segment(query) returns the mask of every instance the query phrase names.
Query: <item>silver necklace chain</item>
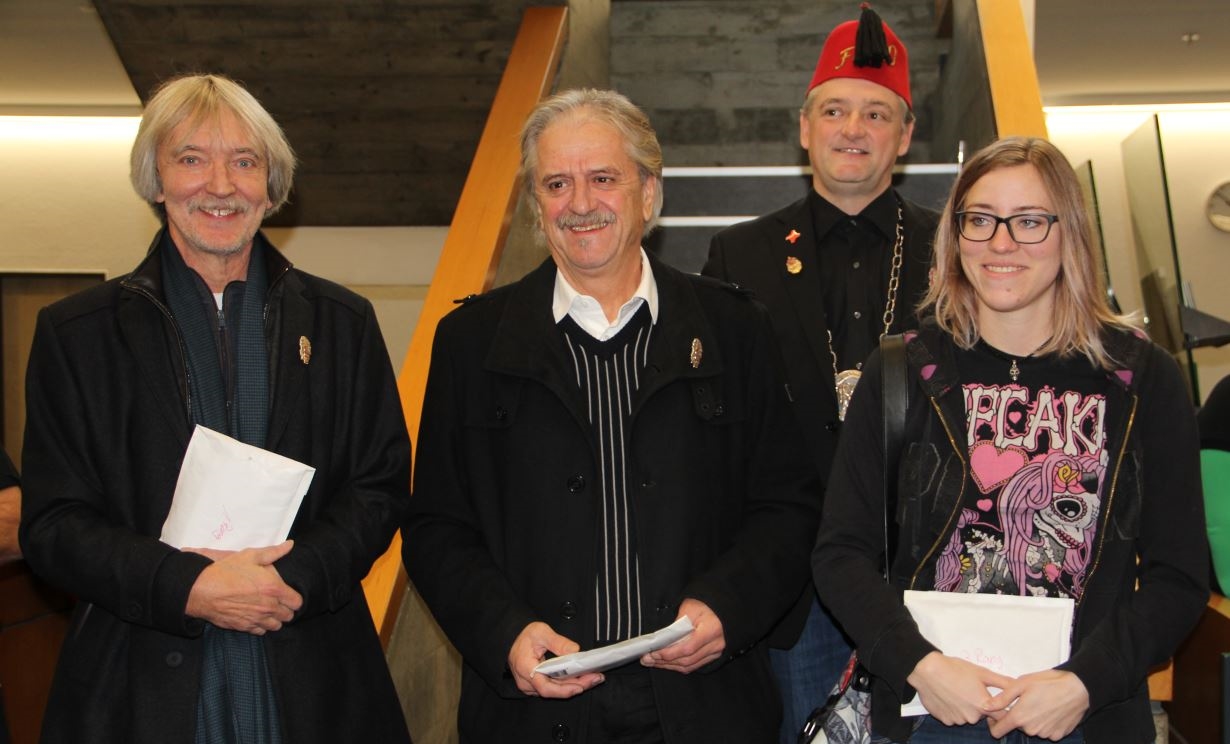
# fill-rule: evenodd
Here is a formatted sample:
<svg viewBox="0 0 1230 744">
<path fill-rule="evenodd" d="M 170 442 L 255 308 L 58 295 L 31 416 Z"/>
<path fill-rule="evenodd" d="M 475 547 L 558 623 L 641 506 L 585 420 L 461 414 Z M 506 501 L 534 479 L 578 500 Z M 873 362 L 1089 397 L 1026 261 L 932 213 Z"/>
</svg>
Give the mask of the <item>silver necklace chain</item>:
<svg viewBox="0 0 1230 744">
<path fill-rule="evenodd" d="M 1018 357 L 1014 355 L 1009 355 L 1011 360 L 1009 371 L 1009 377 L 1012 382 L 1016 382 L 1020 375 L 1020 368 L 1018 365 L 1018 359 L 1031 358 L 1042 348 L 1048 344 L 1052 339 L 1053 335 L 1048 337 L 1032 351 L 1023 357 Z"/>
<path fill-rule="evenodd" d="M 882 319 L 884 326 L 880 339 L 888 334 L 895 317 L 895 309 L 903 260 L 904 225 L 902 206 L 898 203 L 894 245 L 889 278 L 887 300 Z M 861 363 L 853 369 L 838 371 L 838 360 L 833 344 L 833 337 L 831 329 L 826 329 L 828 346 L 832 362 L 838 407 L 838 419 L 843 422 L 850 399 L 861 375 Z"/>
</svg>

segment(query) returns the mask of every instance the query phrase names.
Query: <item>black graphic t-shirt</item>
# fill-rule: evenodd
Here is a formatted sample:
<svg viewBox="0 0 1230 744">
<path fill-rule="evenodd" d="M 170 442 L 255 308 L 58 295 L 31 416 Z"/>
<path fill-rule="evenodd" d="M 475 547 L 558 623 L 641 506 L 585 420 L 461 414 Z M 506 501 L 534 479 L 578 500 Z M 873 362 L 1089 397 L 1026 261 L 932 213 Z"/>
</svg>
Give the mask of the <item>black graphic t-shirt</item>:
<svg viewBox="0 0 1230 744">
<path fill-rule="evenodd" d="M 935 590 L 1079 598 L 1094 545 L 1107 467 L 1106 400 L 1107 377 L 1081 356 L 1061 360 L 1055 356 L 1015 358 L 1016 380 L 1011 379 L 1014 358 L 981 342 L 973 349 L 956 353 L 966 410 L 965 445 L 968 449 L 969 480 L 955 531 L 948 538 L 938 562 Z"/>
</svg>

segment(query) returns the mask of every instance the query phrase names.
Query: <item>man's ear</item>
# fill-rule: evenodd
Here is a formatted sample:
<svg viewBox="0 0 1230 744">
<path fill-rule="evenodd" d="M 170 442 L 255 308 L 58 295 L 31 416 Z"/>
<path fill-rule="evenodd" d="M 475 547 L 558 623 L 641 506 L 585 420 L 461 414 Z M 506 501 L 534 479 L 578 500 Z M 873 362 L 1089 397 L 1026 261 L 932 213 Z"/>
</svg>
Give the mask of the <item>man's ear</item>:
<svg viewBox="0 0 1230 744">
<path fill-rule="evenodd" d="M 904 123 L 904 128 L 897 152 L 897 157 L 902 157 L 908 152 L 912 139 L 915 123 L 915 119 L 910 119 Z"/>
<path fill-rule="evenodd" d="M 642 187 L 642 216 L 644 221 L 648 222 L 652 216 L 657 190 L 660 186 L 658 178 L 653 175 L 649 175 L 644 181 Z"/>
</svg>

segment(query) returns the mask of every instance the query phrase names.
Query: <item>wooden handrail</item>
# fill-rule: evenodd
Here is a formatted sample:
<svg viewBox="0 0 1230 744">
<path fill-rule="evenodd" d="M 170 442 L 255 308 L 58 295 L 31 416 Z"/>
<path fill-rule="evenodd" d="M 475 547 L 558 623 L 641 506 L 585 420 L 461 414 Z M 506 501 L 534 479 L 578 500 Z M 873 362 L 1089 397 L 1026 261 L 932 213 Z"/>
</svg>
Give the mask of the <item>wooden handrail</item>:
<svg viewBox="0 0 1230 744">
<path fill-rule="evenodd" d="M 1047 133 L 1035 63 L 1029 43 L 1020 3 L 1001 0 L 976 0 L 997 136 L 1002 137 L 1015 135 L 1045 137 Z"/>
<path fill-rule="evenodd" d="M 420 413 L 435 330 L 440 319 L 453 308 L 455 299 L 490 289 L 517 199 L 519 155 L 519 131 L 528 114 L 552 86 L 565 42 L 567 7 L 531 7 L 526 9 L 460 198 L 398 379 L 403 411 L 412 440 L 417 440 Z M 408 581 L 401 562 L 401 539 L 398 533 L 387 552 L 375 562 L 363 585 L 369 606 L 383 642 L 387 647 Z"/>
<path fill-rule="evenodd" d="M 954 159 L 963 144 L 967 155 L 1001 137 L 1015 135 L 1046 137 L 1047 133 L 1036 69 L 1025 26 L 1024 16 L 1018 3 L 1011 0 L 936 0 L 937 35 L 952 37 L 952 46 L 932 115 L 932 160 Z"/>
</svg>

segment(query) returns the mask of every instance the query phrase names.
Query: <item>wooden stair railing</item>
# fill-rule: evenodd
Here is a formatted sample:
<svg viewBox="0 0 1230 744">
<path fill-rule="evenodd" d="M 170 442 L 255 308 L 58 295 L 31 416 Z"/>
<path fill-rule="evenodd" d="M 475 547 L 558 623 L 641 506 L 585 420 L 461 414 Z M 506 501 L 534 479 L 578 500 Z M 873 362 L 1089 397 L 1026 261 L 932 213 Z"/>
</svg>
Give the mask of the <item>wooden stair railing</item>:
<svg viewBox="0 0 1230 744">
<path fill-rule="evenodd" d="M 962 142 L 967 155 L 1000 137 L 1015 135 L 1046 137 L 1047 133 L 1036 69 L 1021 8 L 1015 0 L 936 0 L 937 35 L 952 38 L 952 47 L 933 109 L 932 161 L 956 160 Z"/>
<path fill-rule="evenodd" d="M 1016 135 L 1047 137 L 1047 131 L 1036 69 L 1020 3 L 1001 0 L 977 0 L 977 6 L 982 47 L 986 64 L 997 137 Z"/>
<path fill-rule="evenodd" d="M 403 410 L 412 441 L 416 440 L 433 339 L 438 321 L 454 306 L 455 299 L 490 289 L 517 199 L 519 155 L 519 131 L 528 114 L 552 86 L 564 44 L 567 14 L 566 7 L 531 7 L 526 10 L 462 192 L 398 380 Z M 401 539 L 398 533 L 386 553 L 376 561 L 362 585 L 383 644 L 388 645 L 406 588 L 407 578 L 401 562 Z"/>
</svg>

